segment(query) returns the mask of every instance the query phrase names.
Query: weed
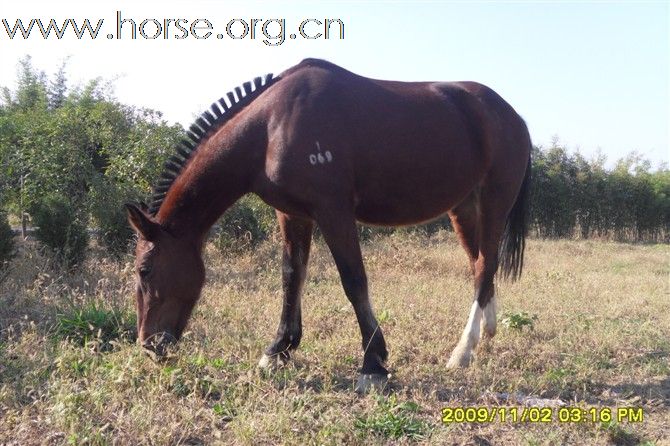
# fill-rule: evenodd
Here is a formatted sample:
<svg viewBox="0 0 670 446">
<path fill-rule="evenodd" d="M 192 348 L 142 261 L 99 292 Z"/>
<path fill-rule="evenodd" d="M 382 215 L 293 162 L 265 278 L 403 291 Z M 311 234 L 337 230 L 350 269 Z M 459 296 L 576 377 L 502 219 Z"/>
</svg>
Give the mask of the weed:
<svg viewBox="0 0 670 446">
<path fill-rule="evenodd" d="M 221 403 L 217 403 L 213 405 L 212 409 L 215 415 L 222 417 L 224 421 L 228 421 L 233 419 L 236 415 L 236 411 L 232 405 L 226 402 Z"/>
<path fill-rule="evenodd" d="M 545 377 L 551 384 L 556 385 L 560 387 L 566 387 L 568 381 L 573 377 L 575 372 L 574 369 L 562 368 L 552 368 L 545 373 Z"/>
<path fill-rule="evenodd" d="M 523 331 L 523 328 L 527 326 L 532 330 L 534 329 L 534 322 L 538 319 L 537 315 L 531 315 L 525 312 L 515 312 L 517 313 L 506 312 L 501 322 L 501 324 L 510 329 L 519 331 Z"/>
<path fill-rule="evenodd" d="M 384 308 L 379 314 L 377 318 L 379 324 L 383 324 L 390 320 L 391 318 L 391 314 L 389 310 L 385 309 Z"/>
<path fill-rule="evenodd" d="M 610 440 L 614 445 L 621 446 L 636 445 L 640 444 L 640 438 L 635 434 L 626 429 L 613 420 L 608 422 L 602 422 L 600 428 L 606 432 Z"/>
<path fill-rule="evenodd" d="M 226 361 L 224 359 L 220 358 L 215 358 L 210 362 L 213 367 L 217 369 L 222 369 L 226 367 L 227 365 Z"/>
</svg>

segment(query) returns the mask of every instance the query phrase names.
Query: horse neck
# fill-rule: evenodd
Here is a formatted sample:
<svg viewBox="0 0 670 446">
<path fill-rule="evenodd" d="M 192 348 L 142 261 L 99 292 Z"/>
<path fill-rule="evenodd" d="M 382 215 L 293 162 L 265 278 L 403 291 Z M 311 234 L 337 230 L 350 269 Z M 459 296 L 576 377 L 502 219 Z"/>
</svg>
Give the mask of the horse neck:
<svg viewBox="0 0 670 446">
<path fill-rule="evenodd" d="M 164 202 L 156 216 L 161 225 L 177 236 L 191 238 L 201 247 L 208 231 L 224 212 L 245 194 L 249 192 L 253 180 L 264 162 L 267 139 L 262 120 L 247 118 L 243 120 L 235 119 L 214 134 L 201 144 L 186 167 L 175 181 L 165 198 Z"/>
</svg>

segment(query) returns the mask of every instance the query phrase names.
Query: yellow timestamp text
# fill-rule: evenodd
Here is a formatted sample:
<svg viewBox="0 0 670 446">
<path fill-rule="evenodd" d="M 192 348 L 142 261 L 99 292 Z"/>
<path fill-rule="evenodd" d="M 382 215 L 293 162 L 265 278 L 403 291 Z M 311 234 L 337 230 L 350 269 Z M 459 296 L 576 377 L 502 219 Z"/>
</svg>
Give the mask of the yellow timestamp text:
<svg viewBox="0 0 670 446">
<path fill-rule="evenodd" d="M 615 421 L 619 423 L 638 423 L 644 421 L 644 410 L 640 407 L 618 407 L 614 408 L 604 407 L 532 407 L 477 406 L 471 407 L 446 407 L 442 409 L 442 420 L 443 424 L 464 423 L 491 423 L 495 422 L 504 423 L 595 423 Z"/>
</svg>

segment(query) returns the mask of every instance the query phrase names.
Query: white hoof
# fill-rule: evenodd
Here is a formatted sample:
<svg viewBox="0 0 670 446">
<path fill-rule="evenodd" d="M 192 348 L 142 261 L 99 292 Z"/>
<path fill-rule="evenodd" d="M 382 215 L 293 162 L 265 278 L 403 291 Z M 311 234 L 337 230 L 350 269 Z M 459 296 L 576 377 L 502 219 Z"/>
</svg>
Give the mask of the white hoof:
<svg viewBox="0 0 670 446">
<path fill-rule="evenodd" d="M 276 369 L 281 368 L 287 365 L 288 359 L 283 356 L 285 355 L 280 354 L 269 356 L 264 353 L 259 361 L 258 366 L 261 369 L 268 370 L 272 370 Z"/>
<path fill-rule="evenodd" d="M 496 326 L 488 326 L 490 327 L 484 326 L 481 333 L 480 339 L 484 340 L 493 338 L 495 336 L 497 329 L 496 331 Z"/>
<path fill-rule="evenodd" d="M 471 364 L 472 360 L 472 354 L 468 352 L 465 352 L 457 348 L 452 354 L 447 364 L 447 369 L 466 368 Z"/>
<path fill-rule="evenodd" d="M 360 374 L 357 381 L 354 391 L 359 394 L 364 394 L 374 391 L 381 393 L 386 387 L 388 383 L 388 375 L 380 374 Z"/>
</svg>

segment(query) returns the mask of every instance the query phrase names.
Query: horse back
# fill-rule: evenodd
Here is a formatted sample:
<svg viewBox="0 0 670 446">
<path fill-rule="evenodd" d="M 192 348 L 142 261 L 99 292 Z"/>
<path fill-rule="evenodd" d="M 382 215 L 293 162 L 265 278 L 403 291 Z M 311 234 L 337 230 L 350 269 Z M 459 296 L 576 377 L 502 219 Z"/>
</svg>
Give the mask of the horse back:
<svg viewBox="0 0 670 446">
<path fill-rule="evenodd" d="M 456 205 L 475 188 L 488 171 L 495 156 L 497 133 L 504 132 L 508 111 L 503 100 L 487 87 L 477 83 L 407 82 L 376 80 L 357 75 L 328 62 L 309 59 L 284 73 L 268 101 L 272 106 L 269 119 L 269 142 L 264 177 L 307 206 L 326 200 L 350 200 L 360 221 L 384 225 L 412 224 L 438 216 Z"/>
</svg>

